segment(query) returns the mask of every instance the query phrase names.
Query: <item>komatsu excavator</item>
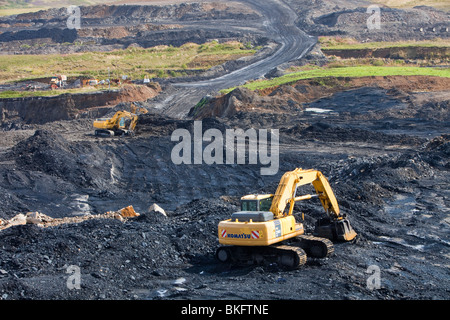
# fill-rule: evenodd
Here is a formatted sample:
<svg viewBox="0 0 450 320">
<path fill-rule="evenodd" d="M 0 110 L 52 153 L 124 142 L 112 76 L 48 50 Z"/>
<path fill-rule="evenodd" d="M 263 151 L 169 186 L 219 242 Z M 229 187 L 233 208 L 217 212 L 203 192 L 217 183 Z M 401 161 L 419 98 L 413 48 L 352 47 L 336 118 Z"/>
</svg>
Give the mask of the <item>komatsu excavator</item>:
<svg viewBox="0 0 450 320">
<path fill-rule="evenodd" d="M 346 216 L 340 212 L 337 201 L 327 179 L 318 170 L 305 170 L 298 168 L 284 174 L 281 179 L 275 194 L 255 195 L 249 195 L 241 197 L 241 211 L 233 213 L 231 218 L 220 222 L 218 226 L 218 235 L 220 246 L 216 251 L 216 258 L 222 262 L 232 262 L 240 264 L 257 264 L 265 262 L 276 263 L 289 268 L 296 268 L 306 263 L 307 255 L 319 258 L 327 257 L 334 252 L 333 241 L 352 241 L 357 235 Z M 296 221 L 293 212 L 295 202 L 306 200 L 318 197 L 328 216 L 317 221 L 313 235 L 306 234 L 302 223 Z M 297 188 L 307 184 L 312 184 L 317 194 L 297 195 Z"/>
<path fill-rule="evenodd" d="M 133 135 L 138 119 L 138 115 L 127 111 L 118 111 L 110 118 L 99 118 L 94 121 L 93 126 L 96 128 L 94 132 L 96 136 L 108 136 L 129 135 Z"/>
</svg>

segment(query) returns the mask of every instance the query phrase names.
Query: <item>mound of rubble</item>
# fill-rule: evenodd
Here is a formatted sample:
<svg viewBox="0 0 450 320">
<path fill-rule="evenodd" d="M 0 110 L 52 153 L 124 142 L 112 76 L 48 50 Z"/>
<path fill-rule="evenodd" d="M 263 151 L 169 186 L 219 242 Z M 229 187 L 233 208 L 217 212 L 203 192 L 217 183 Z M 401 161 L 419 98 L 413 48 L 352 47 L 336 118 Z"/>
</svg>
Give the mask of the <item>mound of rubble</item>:
<svg viewBox="0 0 450 320">
<path fill-rule="evenodd" d="M 94 215 L 87 215 L 71 217 L 57 218 L 53 218 L 49 216 L 39 212 L 29 212 L 25 214 L 19 214 L 7 220 L 1 219 L 0 217 L 0 230 L 15 226 L 29 224 L 34 224 L 40 227 L 50 227 L 57 226 L 63 224 L 79 223 L 87 220 L 94 219 L 117 219 L 121 221 L 125 218 L 136 217 L 140 214 L 135 212 L 133 206 L 129 206 L 114 212 L 108 212 L 104 214 Z"/>
<path fill-rule="evenodd" d="M 71 16 L 65 7 L 15 15 L 0 18 L 0 44 L 2 52 L 35 54 L 68 53 L 88 51 L 105 51 L 127 48 L 131 46 L 150 47 L 161 45 L 168 45 L 179 46 L 189 42 L 202 43 L 212 39 L 228 39 L 254 40 L 256 36 L 253 32 L 231 30 L 226 28 L 204 29 L 197 27 L 189 28 L 189 22 L 230 20 L 247 22 L 256 20 L 261 17 L 257 12 L 244 5 L 217 3 L 187 3 L 167 5 L 96 5 L 79 7 L 79 13 L 82 18 L 80 22 L 81 28 L 68 29 L 68 20 Z"/>
<path fill-rule="evenodd" d="M 380 26 L 379 28 L 374 25 L 374 20 L 376 12 L 374 9 L 368 9 L 371 4 L 356 3 L 353 1 L 339 1 L 339 3 L 327 0 L 315 1 L 304 0 L 300 1 L 288 0 L 287 1 L 297 13 L 299 17 L 298 26 L 303 30 L 309 34 L 316 35 L 325 35 L 348 36 L 364 41 L 388 41 L 432 39 L 438 37 L 446 38 L 449 36 L 448 25 L 448 13 L 429 6 L 416 6 L 413 8 L 405 8 L 399 9 L 380 5 L 378 8 L 380 15 Z M 395 29 L 397 32 L 390 32 Z"/>
<path fill-rule="evenodd" d="M 243 87 L 239 87 L 226 94 L 215 97 L 206 97 L 190 110 L 189 115 L 195 119 L 201 119 L 213 117 L 229 118 L 238 113 L 258 114 L 265 113 L 277 114 L 302 112 L 308 107 L 312 108 L 317 107 L 327 110 L 335 106 L 329 104 L 341 105 L 348 110 L 356 105 L 356 101 L 338 99 L 332 95 L 336 94 L 344 96 L 347 91 L 360 89 L 360 99 L 365 99 L 362 106 L 370 112 L 370 103 L 379 112 L 380 106 L 376 101 L 372 101 L 372 96 L 375 94 L 373 88 L 381 90 L 380 95 L 392 96 L 392 104 L 384 106 L 384 109 L 390 109 L 398 99 L 411 100 L 410 94 L 416 92 L 434 92 L 445 91 L 450 84 L 450 79 L 446 78 L 422 76 L 389 76 L 387 77 L 361 77 L 357 78 L 331 77 L 301 80 L 291 84 L 282 85 L 253 91 Z M 436 106 L 436 111 L 443 110 L 448 102 L 444 96 L 444 101 L 434 103 L 443 104 L 444 108 Z M 409 109 L 405 111 L 410 117 L 413 112 L 423 112 L 419 110 L 413 110 Z M 361 111 L 356 109 L 351 116 L 353 116 Z M 348 96 L 354 97 L 354 92 Z M 429 108 L 424 114 L 429 113 Z"/>
<path fill-rule="evenodd" d="M 350 244 L 336 244 L 335 255 L 324 260 L 310 259 L 304 267 L 296 271 L 285 271 L 274 265 L 246 268 L 235 268 L 215 262 L 214 253 L 217 243 L 217 223 L 238 209 L 238 198 L 198 199 L 165 211 L 155 205 L 136 216 L 117 219 L 112 213 L 101 216 L 70 219 L 65 223 L 41 214 L 31 213 L 26 216 L 27 222 L 35 219 L 38 224 L 30 223 L 10 227 L 1 231 L 0 294 L 5 299 L 225 299 L 229 298 L 248 299 L 403 299 L 443 299 L 447 297 L 447 274 L 439 265 L 445 261 L 443 254 L 448 245 L 445 241 L 448 228 L 442 220 L 446 217 L 444 212 L 439 213 L 439 207 L 446 198 L 436 196 L 439 184 L 444 189 L 447 182 L 449 136 L 441 136 L 424 145 L 421 151 L 396 157 L 381 156 L 323 163 L 317 167 L 329 176 L 342 210 L 348 214 L 359 237 L 357 242 Z M 308 231 L 323 214 L 319 203 L 298 204 L 296 209 L 305 213 L 305 225 Z M 374 263 L 382 269 L 382 284 L 380 289 L 372 290 L 366 287 L 366 269 Z M 81 281 L 79 289 L 73 289 L 68 281 L 74 266 L 79 268 Z M 395 211 L 394 202 L 403 203 L 404 209 L 412 205 L 414 210 Z M 265 186 L 266 191 L 277 185 L 273 183 Z M 49 223 L 45 228 L 39 225 Z"/>
</svg>

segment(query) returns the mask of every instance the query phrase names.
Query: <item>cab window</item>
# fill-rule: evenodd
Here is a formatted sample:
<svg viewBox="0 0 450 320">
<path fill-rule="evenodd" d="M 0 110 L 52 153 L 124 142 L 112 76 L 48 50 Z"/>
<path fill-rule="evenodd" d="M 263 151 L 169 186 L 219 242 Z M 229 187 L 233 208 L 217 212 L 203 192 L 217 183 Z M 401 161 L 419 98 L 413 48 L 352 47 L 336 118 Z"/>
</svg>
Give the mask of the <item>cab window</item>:
<svg viewBox="0 0 450 320">
<path fill-rule="evenodd" d="M 272 205 L 272 197 L 264 199 L 263 198 L 260 202 L 260 206 L 259 210 L 262 211 L 270 211 L 271 203 Z"/>
<path fill-rule="evenodd" d="M 257 201 L 253 200 L 243 200 L 241 203 L 241 210 L 244 211 L 256 211 L 258 210 L 257 205 Z"/>
</svg>

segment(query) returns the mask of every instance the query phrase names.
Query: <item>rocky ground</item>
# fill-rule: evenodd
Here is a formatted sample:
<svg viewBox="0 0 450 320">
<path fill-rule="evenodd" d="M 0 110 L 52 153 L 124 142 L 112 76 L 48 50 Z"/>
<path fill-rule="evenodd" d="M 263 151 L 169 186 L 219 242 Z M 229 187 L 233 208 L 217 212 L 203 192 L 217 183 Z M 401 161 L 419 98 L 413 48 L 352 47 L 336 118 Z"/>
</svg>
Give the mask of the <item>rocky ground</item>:
<svg viewBox="0 0 450 320">
<path fill-rule="evenodd" d="M 262 37 L 251 30 L 244 29 L 250 22 L 257 20 L 260 16 L 256 11 L 247 6 L 233 2 L 215 2 L 201 3 L 194 2 L 163 5 L 102 5 L 80 7 L 80 28 L 68 28 L 67 22 L 69 15 L 66 8 L 45 10 L 34 13 L 28 13 L 0 18 L 0 35 L 1 51 L 16 54 L 30 53 L 34 54 L 67 53 L 89 51 L 107 51 L 126 48 L 130 46 L 145 48 L 160 45 L 168 45 L 179 46 L 188 42 L 201 43 L 216 39 L 223 41 L 233 39 L 256 42 L 263 41 Z M 220 21 L 220 24 L 212 23 L 205 25 L 205 21 Z"/>
<path fill-rule="evenodd" d="M 407 9 L 401 9 L 391 8 L 379 5 L 380 20 L 380 27 L 369 29 L 367 25 L 374 21 L 369 19 L 375 12 L 370 9 L 368 13 L 368 7 L 374 4 L 369 1 L 345 0 L 340 1 L 318 0 L 287 0 L 287 2 L 297 13 L 299 17 L 298 24 L 301 29 L 312 35 L 331 35 L 349 37 L 353 37 L 361 41 L 395 41 L 407 39 L 413 40 L 432 39 L 439 37 L 446 38 L 449 34 L 449 17 L 448 12 L 441 11 L 429 6 L 417 6 Z"/>
<path fill-rule="evenodd" d="M 149 47 L 162 44 L 178 46 L 188 42 L 201 43 L 214 39 L 225 41 L 230 39 L 261 44 L 267 40 L 258 21 L 266 13 L 257 11 L 250 1 L 246 3 L 235 1 L 179 1 L 171 0 L 164 5 L 160 2 L 141 2 L 125 1 L 112 5 L 80 6 L 81 28 L 68 28 L 67 20 L 70 16 L 66 7 L 4 17 L 0 17 L 0 48 L 3 53 L 20 54 L 32 53 L 36 54 L 67 53 L 89 51 L 106 51 L 125 48 L 132 46 Z M 296 1 L 286 0 L 285 3 L 297 14 L 296 24 L 300 29 L 313 36 L 332 35 L 355 38 L 360 41 L 380 41 L 421 40 L 439 38 L 447 38 L 449 34 L 449 13 L 431 7 L 419 6 L 409 9 L 398 9 L 380 6 L 380 29 L 368 29 L 367 21 L 371 14 L 366 12 L 370 1 L 352 0 L 331 1 L 327 0 L 306 0 Z"/>
<path fill-rule="evenodd" d="M 140 116 L 135 137 L 98 138 L 93 136 L 92 118 L 58 120 L 48 123 L 28 123 L 1 131 L 0 147 L 0 298 L 6 300 L 76 300 L 80 299 L 145 300 L 343 300 L 401 300 L 445 300 L 449 299 L 449 155 L 450 151 L 448 83 L 441 79 L 413 77 L 372 77 L 355 80 L 343 79 L 322 79 L 318 82 L 307 80 L 261 92 L 238 89 L 227 95 L 209 99 L 200 110 L 191 110 L 190 116 L 183 119 L 169 117 L 149 107 L 150 113 Z M 282 173 L 298 167 L 318 169 L 329 179 L 342 211 L 347 214 L 358 236 L 355 242 L 335 244 L 335 254 L 325 259 L 308 258 L 307 264 L 297 270 L 286 270 L 274 264 L 242 267 L 218 263 L 213 257 L 217 245 L 217 224 L 238 209 L 240 196 L 250 193 L 274 193 Z M 202 121 L 203 131 L 216 128 L 222 132 L 232 128 L 279 129 L 279 171 L 274 175 L 260 175 L 261 164 L 173 164 L 171 153 L 177 143 L 170 138 L 175 129 L 186 129 L 193 135 L 194 120 Z M 310 200 L 299 203 L 294 210 L 298 220 L 304 212 L 306 231 L 311 231 L 316 220 L 324 215 L 319 201 Z M 130 204 L 139 215 L 126 218 L 114 213 Z M 130 103 L 122 103 L 115 108 L 130 108 Z M 19 218 L 27 212 L 38 212 L 45 215 L 34 214 Z M 53 219 L 68 219 L 56 224 Z M 16 217 L 16 226 L 9 223 Z M 45 217 L 36 221 L 31 217 Z"/>
<path fill-rule="evenodd" d="M 2 218 L 6 220 L 20 213 L 38 211 L 54 218 L 104 213 L 132 205 L 140 216 L 126 219 L 92 219 L 78 223 L 44 227 L 32 224 L 13 226 L 1 231 L 0 293 L 7 299 L 448 299 L 448 176 L 449 162 L 448 100 L 427 107 L 443 114 L 436 119 L 431 112 L 421 113 L 423 106 L 405 102 L 381 89 L 371 90 L 365 88 L 364 97 L 371 101 L 371 110 L 346 106 L 340 91 L 327 98 L 328 113 L 300 110 L 295 115 L 283 113 L 237 113 L 229 117 L 203 119 L 203 128 L 266 128 L 266 124 L 280 128 L 280 171 L 275 176 L 260 176 L 258 165 L 174 165 L 170 159 L 173 146 L 170 135 L 177 128 L 193 129 L 193 120 L 175 120 L 156 114 L 142 115 L 138 133 L 134 138 L 101 139 L 93 137 L 89 121 L 72 122 L 69 131 L 66 122 L 55 123 L 50 131 L 37 127 L 26 136 L 20 131 L 8 131 L 5 136 L 17 136 L 1 154 Z M 342 210 L 347 213 L 359 237 L 355 243 L 336 243 L 335 255 L 323 260 L 311 259 L 299 270 L 287 271 L 273 265 L 242 268 L 219 264 L 213 257 L 217 244 L 217 223 L 238 209 L 238 200 L 241 195 L 254 192 L 273 192 L 282 173 L 295 167 L 314 168 L 323 172 L 330 180 Z M 298 206 L 296 211 L 305 213 L 305 225 L 310 231 L 315 220 L 323 216 L 320 204 L 312 201 Z M 381 269 L 381 288 L 372 291 L 367 287 L 368 267 L 374 265 Z M 74 265 L 81 270 L 81 289 L 69 290 L 67 268 Z M 408 107 L 417 110 L 393 119 L 399 107 Z M 165 209 L 167 216 L 148 209 L 154 202 Z M 345 91 L 348 100 L 361 96 L 361 90 Z M 435 131 L 425 131 L 417 122 L 433 124 Z M 324 108 L 316 99 L 307 107 Z"/>
</svg>

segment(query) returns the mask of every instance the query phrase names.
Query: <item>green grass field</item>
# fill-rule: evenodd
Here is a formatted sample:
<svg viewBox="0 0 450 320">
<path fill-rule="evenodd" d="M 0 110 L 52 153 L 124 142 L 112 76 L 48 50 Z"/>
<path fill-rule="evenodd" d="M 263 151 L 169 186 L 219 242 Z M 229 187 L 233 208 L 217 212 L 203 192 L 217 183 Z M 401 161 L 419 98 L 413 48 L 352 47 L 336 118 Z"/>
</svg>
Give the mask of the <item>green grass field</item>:
<svg viewBox="0 0 450 320">
<path fill-rule="evenodd" d="M 60 89 L 56 90 L 34 91 L 15 91 L 9 90 L 0 92 L 0 98 L 12 98 L 35 97 L 46 97 L 55 96 L 63 94 L 85 93 L 94 92 L 102 90 L 107 90 L 106 86 L 101 89 L 98 87 L 86 87 L 74 89 Z"/>
<path fill-rule="evenodd" d="M 0 62 L 0 83 L 9 83 L 51 77 L 58 74 L 63 74 L 70 78 L 84 77 L 95 78 L 101 80 L 110 77 L 111 79 L 120 78 L 125 75 L 132 80 L 143 79 L 145 75 L 150 78 L 157 77 L 173 77 L 182 76 L 190 70 L 206 70 L 218 64 L 241 57 L 254 54 L 258 48 L 251 48 L 239 42 L 218 43 L 213 41 L 199 45 L 192 43 L 188 43 L 180 47 L 162 46 L 144 49 L 140 48 L 133 48 L 108 52 L 91 52 L 71 54 L 33 55 L 2 55 Z M 75 93 L 100 90 L 92 87 L 77 89 L 64 89 L 40 91 L 6 91 L 0 92 L 0 98 L 10 98 L 40 96 L 51 96 L 68 93 Z"/>
<path fill-rule="evenodd" d="M 370 49 L 380 48 L 423 47 L 450 47 L 450 39 L 438 39 L 423 41 L 413 41 L 383 42 L 368 42 L 362 43 L 355 40 L 356 39 L 337 37 L 323 36 L 319 38 L 319 42 L 321 46 L 322 50 L 341 49 L 345 50 Z"/>
<path fill-rule="evenodd" d="M 356 77 L 379 76 L 405 76 L 416 75 L 446 77 L 450 77 L 450 68 L 440 68 L 420 67 L 415 64 L 410 64 L 402 60 L 395 60 L 371 58 L 359 58 L 357 59 L 335 59 L 331 61 L 325 67 L 320 67 L 313 65 L 308 65 L 297 68 L 291 68 L 289 73 L 281 77 L 268 80 L 258 80 L 247 83 L 242 86 L 252 90 L 271 88 L 284 84 L 290 84 L 303 79 L 334 77 Z M 353 50 L 371 48 L 408 47 L 450 47 L 450 40 L 446 39 L 436 39 L 428 41 L 410 41 L 388 42 L 373 42 L 361 43 L 351 38 L 327 36 L 321 36 L 318 40 L 322 50 L 330 49 Z M 235 88 L 229 88 L 221 91 L 221 93 L 228 93 Z"/>
<path fill-rule="evenodd" d="M 378 4 L 386 5 L 386 6 L 394 8 L 412 8 L 415 6 L 419 6 L 423 5 L 428 6 L 435 7 L 435 8 L 447 11 L 450 10 L 450 2 L 447 0 L 371 0 L 371 3 Z"/>
<path fill-rule="evenodd" d="M 439 69 L 419 67 L 393 67 L 361 66 L 355 66 L 357 67 L 319 68 L 291 73 L 280 77 L 268 80 L 260 80 L 247 83 L 242 86 L 251 90 L 264 89 L 285 84 L 291 84 L 303 79 L 319 78 L 326 77 L 356 77 L 379 76 L 403 76 L 420 75 L 427 76 L 450 77 L 450 68 L 439 68 Z M 227 93 L 236 88 L 230 88 L 221 91 L 221 93 Z"/>
<path fill-rule="evenodd" d="M 3 16 L 19 14 L 31 12 L 35 12 L 41 10 L 47 10 L 51 8 L 62 7 L 67 7 L 71 5 L 75 5 L 79 6 L 88 5 L 100 4 L 104 3 L 113 2 L 108 0 L 60 0 L 56 1 L 50 0 L 0 0 L 0 16 Z"/>
<path fill-rule="evenodd" d="M 257 49 L 247 48 L 244 44 L 237 42 L 220 43 L 214 42 L 199 45 L 191 43 L 179 47 L 161 46 L 147 49 L 133 48 L 108 52 L 91 52 L 71 54 L 33 55 L 2 55 L 0 62 L 0 83 L 12 82 L 49 77 L 59 74 L 64 74 L 70 77 L 76 77 L 83 76 L 104 79 L 108 78 L 108 67 L 111 78 L 120 78 L 123 74 L 132 79 L 143 79 L 145 75 L 149 77 L 161 77 L 180 76 L 188 69 L 203 70 L 232 59 L 254 54 Z"/>
</svg>

